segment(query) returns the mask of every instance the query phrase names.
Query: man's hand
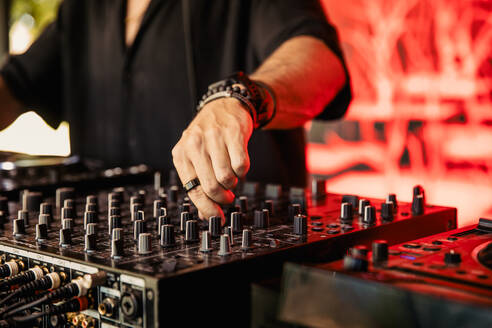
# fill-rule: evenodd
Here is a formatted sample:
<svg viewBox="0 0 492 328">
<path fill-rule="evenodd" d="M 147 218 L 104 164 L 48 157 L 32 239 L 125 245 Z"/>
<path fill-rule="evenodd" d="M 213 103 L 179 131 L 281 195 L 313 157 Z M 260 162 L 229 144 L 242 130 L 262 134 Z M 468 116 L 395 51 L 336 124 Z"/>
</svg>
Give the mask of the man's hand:
<svg viewBox="0 0 492 328">
<path fill-rule="evenodd" d="M 224 219 L 224 215 L 218 204 L 231 203 L 234 199 L 234 195 L 230 190 L 237 184 L 238 178 L 244 177 L 249 169 L 250 164 L 247 146 L 253 130 L 253 124 L 251 116 L 238 100 L 231 98 L 223 98 L 211 102 L 204 107 L 183 133 L 181 138 L 175 146 L 172 151 L 174 165 L 183 184 L 197 177 L 200 181 L 200 185 L 189 192 L 188 195 L 198 209 L 200 218 L 207 219 L 211 216 L 220 216 Z"/>
</svg>

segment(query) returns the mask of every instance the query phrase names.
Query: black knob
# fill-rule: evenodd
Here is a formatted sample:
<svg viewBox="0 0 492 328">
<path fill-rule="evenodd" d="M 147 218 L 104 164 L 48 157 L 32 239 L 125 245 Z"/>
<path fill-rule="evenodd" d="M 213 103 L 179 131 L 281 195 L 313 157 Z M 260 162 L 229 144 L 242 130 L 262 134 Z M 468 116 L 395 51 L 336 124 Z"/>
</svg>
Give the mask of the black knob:
<svg viewBox="0 0 492 328">
<path fill-rule="evenodd" d="M 238 205 L 240 209 L 240 212 L 246 214 L 248 211 L 248 197 L 246 196 L 240 196 L 236 201 L 236 205 Z"/>
<path fill-rule="evenodd" d="M 121 216 L 121 208 L 119 207 L 113 207 L 108 210 L 108 217 L 115 216 Z"/>
<path fill-rule="evenodd" d="M 61 211 L 61 219 L 73 219 L 75 218 L 75 214 L 73 208 L 67 207 L 63 207 Z"/>
<path fill-rule="evenodd" d="M 65 229 L 73 230 L 74 226 L 74 220 L 72 219 L 63 219 L 62 222 L 62 228 Z"/>
<path fill-rule="evenodd" d="M 217 216 L 213 216 L 209 218 L 209 231 L 211 235 L 212 238 L 216 238 L 220 236 L 221 234 L 221 217 Z"/>
<path fill-rule="evenodd" d="M 131 214 L 131 220 L 132 222 L 138 220 L 138 216 L 141 215 L 139 212 L 143 212 L 144 208 L 144 206 L 143 205 L 139 203 L 134 203 L 136 204 L 131 205 L 131 211 L 130 216 Z"/>
<path fill-rule="evenodd" d="M 189 212 L 182 212 L 180 216 L 180 232 L 184 233 L 186 228 L 186 222 L 189 220 L 191 220 L 191 217 Z"/>
<path fill-rule="evenodd" d="M 108 222 L 108 232 L 111 237 L 112 235 L 112 230 L 116 228 L 122 228 L 122 219 L 120 215 L 112 215 L 114 216 L 110 216 Z"/>
<path fill-rule="evenodd" d="M 242 240 L 241 249 L 244 251 L 248 251 L 251 249 L 252 241 L 252 234 L 251 230 L 247 229 L 244 229 L 242 233 Z"/>
<path fill-rule="evenodd" d="M 376 220 L 376 210 L 374 206 L 369 205 L 364 207 L 364 214 L 363 218 L 362 223 L 366 225 L 371 225 L 375 224 Z"/>
<path fill-rule="evenodd" d="M 162 207 L 163 209 L 163 203 L 159 198 L 158 200 L 154 200 L 153 205 L 153 217 L 156 221 L 159 216 L 160 210 Z"/>
<path fill-rule="evenodd" d="M 182 203 L 179 207 L 179 213 L 181 213 L 186 212 L 191 213 L 191 204 L 186 202 L 184 203 Z"/>
<path fill-rule="evenodd" d="M 161 228 L 164 224 L 165 225 L 171 224 L 171 221 L 169 217 L 167 216 L 160 216 L 158 217 L 157 228 L 157 233 L 159 236 L 161 232 Z"/>
<path fill-rule="evenodd" d="M 98 197 L 95 195 L 88 195 L 86 198 L 86 204 L 93 204 L 97 206 L 98 204 Z"/>
<path fill-rule="evenodd" d="M 74 199 L 75 197 L 75 192 L 74 188 L 67 187 L 65 188 L 58 188 L 56 191 L 56 206 L 58 209 L 62 208 L 65 200 L 68 199 Z"/>
<path fill-rule="evenodd" d="M 158 197 L 161 201 L 162 203 L 162 207 L 166 208 L 168 207 L 167 194 L 163 193 L 159 193 Z"/>
<path fill-rule="evenodd" d="M 229 236 L 229 241 L 230 245 L 234 245 L 235 244 L 234 239 L 234 237 L 232 229 L 230 226 L 226 226 L 225 228 L 224 226 L 224 234 L 225 234 Z"/>
<path fill-rule="evenodd" d="M 176 204 L 178 200 L 178 197 L 179 187 L 174 185 L 170 187 L 167 194 L 168 198 L 168 201 L 173 204 Z"/>
<path fill-rule="evenodd" d="M 123 228 L 114 228 L 112 231 L 111 239 L 122 239 L 123 241 Z"/>
<path fill-rule="evenodd" d="M 341 204 L 341 209 L 340 220 L 344 222 L 351 222 L 353 219 L 353 208 L 352 204 L 348 202 L 345 202 Z"/>
<path fill-rule="evenodd" d="M 140 211 L 135 212 L 135 216 L 134 218 L 136 222 L 138 220 L 145 221 L 145 215 L 143 210 L 138 210 Z"/>
<path fill-rule="evenodd" d="M 51 219 L 53 216 L 53 208 L 52 204 L 48 203 L 41 203 L 40 206 L 40 214 L 46 214 L 51 216 Z"/>
<path fill-rule="evenodd" d="M 42 242 L 47 240 L 48 238 L 48 232 L 47 225 L 45 224 L 37 224 L 35 230 L 36 235 L 35 238 L 38 242 Z"/>
<path fill-rule="evenodd" d="M 167 225 L 163 225 L 161 228 L 160 245 L 163 247 L 172 247 L 176 245 L 175 239 L 174 226 L 169 224 Z"/>
<path fill-rule="evenodd" d="M 24 222 L 24 224 L 26 227 L 29 226 L 29 212 L 26 210 L 19 210 L 18 213 L 18 219 L 22 219 Z"/>
<path fill-rule="evenodd" d="M 71 230 L 69 229 L 60 229 L 59 240 L 59 245 L 62 247 L 67 247 L 71 245 L 72 243 L 71 234 Z"/>
<path fill-rule="evenodd" d="M 327 193 L 326 192 L 326 180 L 322 179 L 322 180 L 313 179 L 312 182 L 311 187 L 311 191 L 312 197 L 317 199 L 325 197 Z"/>
<path fill-rule="evenodd" d="M 85 234 L 84 240 L 85 238 L 85 244 L 84 251 L 88 253 L 91 253 L 96 251 L 97 235 L 95 234 Z"/>
<path fill-rule="evenodd" d="M 71 199 L 65 199 L 64 204 L 63 202 L 63 207 L 70 208 L 72 208 L 75 214 L 77 213 L 76 207 L 76 203 L 75 200 Z"/>
<path fill-rule="evenodd" d="M 98 213 L 99 212 L 98 207 L 96 204 L 89 204 L 91 203 L 87 204 L 86 203 L 85 212 L 94 212 Z"/>
<path fill-rule="evenodd" d="M 139 236 L 142 233 L 147 233 L 145 221 L 141 220 L 137 220 L 135 221 L 134 222 L 134 240 L 138 242 Z"/>
<path fill-rule="evenodd" d="M 344 269 L 348 271 L 359 272 L 367 272 L 368 268 L 368 263 L 367 258 L 348 255 L 347 254 L 344 258 L 343 263 Z"/>
<path fill-rule="evenodd" d="M 149 233 L 142 233 L 139 235 L 138 244 L 138 254 L 143 255 L 152 253 L 152 241 L 151 234 Z"/>
<path fill-rule="evenodd" d="M 7 217 L 8 216 L 10 215 L 8 203 L 8 198 L 3 196 L 0 196 L 0 211 L 4 213 Z"/>
<path fill-rule="evenodd" d="M 394 218 L 394 207 L 393 202 L 387 202 L 381 204 L 381 218 L 385 221 L 392 221 Z"/>
<path fill-rule="evenodd" d="M 449 252 L 445 253 L 444 258 L 444 262 L 449 265 L 456 265 L 460 263 L 461 263 L 461 257 L 460 253 L 455 252 L 454 250 L 450 250 Z"/>
<path fill-rule="evenodd" d="M 425 192 L 422 186 L 418 185 L 417 185 L 413 187 L 413 196 L 422 195 L 424 195 Z"/>
<path fill-rule="evenodd" d="M 23 194 L 22 205 L 23 209 L 28 211 L 31 212 L 36 212 L 40 209 L 40 205 L 42 202 L 42 194 L 39 192 L 26 192 Z"/>
<path fill-rule="evenodd" d="M 112 199 L 119 202 L 119 203 L 123 203 L 124 201 L 125 188 L 123 187 L 117 187 L 116 189 L 115 187 L 111 193 L 111 197 L 110 199 L 108 195 L 108 200 L 111 199 Z"/>
<path fill-rule="evenodd" d="M 46 224 L 44 225 L 49 226 L 50 222 L 50 216 L 47 214 L 40 214 L 38 219 L 38 223 L 41 224 Z"/>
<path fill-rule="evenodd" d="M 267 229 L 269 226 L 269 211 L 268 209 L 264 209 L 260 211 L 259 210 L 255 210 L 254 215 L 254 227 L 260 229 Z"/>
<path fill-rule="evenodd" d="M 199 240 L 198 221 L 196 220 L 188 220 L 186 223 L 185 242 L 189 243 L 196 242 Z"/>
<path fill-rule="evenodd" d="M 368 248 L 364 245 L 356 245 L 350 249 L 350 254 L 352 257 L 356 257 L 367 258 L 368 250 Z"/>
<path fill-rule="evenodd" d="M 239 212 L 233 212 L 231 215 L 231 221 L 230 225 L 233 233 L 240 233 L 242 230 L 242 225 L 243 227 L 242 220 L 243 214 Z"/>
<path fill-rule="evenodd" d="M 301 205 L 299 204 L 292 204 L 288 206 L 288 214 L 289 222 L 292 222 L 294 219 L 294 217 L 301 214 Z"/>
<path fill-rule="evenodd" d="M 415 216 L 420 215 L 424 213 L 424 199 L 423 195 L 419 194 L 421 195 L 414 196 L 412 203 L 412 215 Z"/>
<path fill-rule="evenodd" d="M 386 240 L 377 240 L 372 243 L 372 258 L 374 263 L 376 264 L 384 262 L 388 260 L 388 244 Z"/>
<path fill-rule="evenodd" d="M 359 197 L 355 195 L 343 195 L 342 198 L 341 203 L 350 203 L 352 206 L 353 210 L 356 210 L 358 207 L 359 201 Z"/>
<path fill-rule="evenodd" d="M 389 194 L 387 197 L 386 201 L 387 203 L 389 202 L 393 203 L 393 209 L 396 210 L 398 206 L 398 204 L 396 194 Z"/>
<path fill-rule="evenodd" d="M 265 200 L 262 205 L 262 209 L 265 209 L 269 211 L 269 216 L 274 216 L 274 202 L 271 200 Z"/>
<path fill-rule="evenodd" d="M 363 217 L 364 215 L 364 211 L 366 206 L 370 205 L 370 201 L 365 199 L 359 199 L 358 210 L 358 212 L 359 216 Z"/>
<path fill-rule="evenodd" d="M 118 259 L 124 256 L 124 242 L 122 238 L 118 239 L 114 239 L 114 237 L 111 241 L 111 257 L 114 259 Z"/>
<path fill-rule="evenodd" d="M 299 235 L 306 235 L 307 233 L 307 217 L 303 215 L 296 215 L 294 218 L 293 233 Z"/>
<path fill-rule="evenodd" d="M 25 235 L 26 231 L 25 230 L 24 220 L 22 219 L 15 219 L 13 222 L 13 233 L 14 237 L 20 237 L 24 235 Z"/>
<path fill-rule="evenodd" d="M 97 213 L 95 212 L 85 212 L 84 215 L 84 230 L 86 230 L 88 224 L 92 223 L 96 223 L 98 222 L 97 217 Z"/>
</svg>

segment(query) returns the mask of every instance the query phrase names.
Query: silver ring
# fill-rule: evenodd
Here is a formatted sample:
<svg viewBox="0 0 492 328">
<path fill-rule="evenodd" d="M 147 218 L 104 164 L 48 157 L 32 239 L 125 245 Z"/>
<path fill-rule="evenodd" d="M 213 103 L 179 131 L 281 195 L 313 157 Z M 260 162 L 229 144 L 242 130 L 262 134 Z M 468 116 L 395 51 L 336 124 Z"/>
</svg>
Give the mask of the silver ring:
<svg viewBox="0 0 492 328">
<path fill-rule="evenodd" d="M 186 193 L 187 193 L 195 188 L 200 185 L 200 182 L 198 178 L 194 178 L 183 185 L 183 187 Z"/>
</svg>

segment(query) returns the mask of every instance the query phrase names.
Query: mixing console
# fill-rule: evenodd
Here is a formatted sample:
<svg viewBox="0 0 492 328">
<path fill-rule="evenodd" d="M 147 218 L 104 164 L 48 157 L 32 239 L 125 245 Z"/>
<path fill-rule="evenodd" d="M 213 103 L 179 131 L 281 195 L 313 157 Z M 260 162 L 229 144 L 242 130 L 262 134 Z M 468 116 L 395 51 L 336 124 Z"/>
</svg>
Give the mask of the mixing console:
<svg viewBox="0 0 492 328">
<path fill-rule="evenodd" d="M 104 190 L 95 186 L 91 189 L 58 188 L 54 194 L 49 191 L 22 191 L 19 203 L 0 196 L 0 249 L 7 276 L 38 266 L 46 272 L 63 273 L 65 283 L 81 284 L 82 279 L 88 286 L 81 295 L 87 298 L 85 309 L 66 302 L 71 312 L 48 307 L 49 311 L 38 305 L 31 307 L 39 312 L 38 325 L 48 327 L 61 327 L 68 322 L 73 326 L 118 327 L 155 327 L 179 320 L 187 324 L 208 322 L 228 326 L 232 317 L 240 327 L 248 325 L 249 287 L 252 281 L 279 275 L 285 260 L 322 261 L 340 258 L 347 247 L 370 242 L 373 238 L 385 238 L 392 244 L 455 228 L 456 209 L 425 204 L 424 190 L 416 186 L 412 203 L 398 202 L 395 195 L 389 195 L 387 200 L 362 199 L 354 195 L 327 194 L 325 181 L 314 181 L 311 190 L 295 188 L 284 190 L 281 186 L 244 182 L 236 190 L 235 205 L 224 207 L 226 222 L 215 216 L 204 222 L 198 219 L 196 210 L 178 185 L 163 186 L 158 172 L 153 185 L 131 185 Z M 11 314 L 4 308 L 1 312 L 5 327 L 12 326 L 14 315 L 24 314 L 21 310 Z M 187 306 L 192 306 L 193 315 L 178 319 L 174 313 L 182 312 Z M 13 303 L 16 298 L 12 296 L 3 306 Z M 10 270 L 13 262 L 19 270 Z M 168 181 L 177 181 L 174 175 Z"/>
</svg>

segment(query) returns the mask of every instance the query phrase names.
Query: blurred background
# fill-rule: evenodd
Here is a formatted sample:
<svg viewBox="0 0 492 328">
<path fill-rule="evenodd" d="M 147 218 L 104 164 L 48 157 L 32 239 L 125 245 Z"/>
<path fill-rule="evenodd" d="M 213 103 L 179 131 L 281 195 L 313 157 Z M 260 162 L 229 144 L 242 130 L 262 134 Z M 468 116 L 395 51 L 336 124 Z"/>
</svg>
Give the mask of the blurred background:
<svg viewBox="0 0 492 328">
<path fill-rule="evenodd" d="M 365 196 L 383 197 L 389 192 L 396 193 L 401 200 L 411 200 L 411 187 L 419 183 L 425 188 L 427 200 L 432 203 L 457 207 L 460 226 L 471 223 L 481 216 L 492 216 L 492 101 L 492 0 L 349 0 L 343 1 L 321 0 L 330 20 L 337 26 L 351 73 L 354 99 L 347 115 L 343 121 L 324 123 L 314 122 L 306 126 L 310 142 L 307 150 L 309 171 L 315 176 L 327 177 L 329 191 L 341 193 L 354 193 Z M 65 122 L 55 129 L 46 125 L 39 116 L 29 111 L 0 134 L 0 150 L 26 153 L 36 155 L 53 155 L 66 156 L 70 154 L 69 127 Z M 8 16 L 8 26 L 1 26 L 0 31 L 8 29 L 9 40 L 0 40 L 4 50 L 8 44 L 10 53 L 22 53 L 54 17 L 60 0 L 12 0 L 9 7 L 3 0 L 1 11 L 3 16 Z"/>
</svg>

